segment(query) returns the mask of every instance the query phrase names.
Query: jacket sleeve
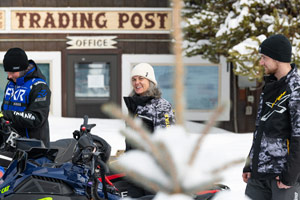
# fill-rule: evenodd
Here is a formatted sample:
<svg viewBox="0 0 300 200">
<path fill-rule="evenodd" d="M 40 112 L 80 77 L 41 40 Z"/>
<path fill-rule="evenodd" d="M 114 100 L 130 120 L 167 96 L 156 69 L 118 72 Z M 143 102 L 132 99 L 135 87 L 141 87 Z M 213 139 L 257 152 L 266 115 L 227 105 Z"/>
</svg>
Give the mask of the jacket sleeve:
<svg viewBox="0 0 300 200">
<path fill-rule="evenodd" d="M 251 162 L 250 154 L 253 153 L 254 143 L 255 137 L 257 133 L 257 131 L 255 131 L 253 134 L 253 140 L 251 148 L 249 153 L 246 159 L 245 165 L 243 169 L 243 172 L 251 172 L 250 164 Z M 255 120 L 256 130 L 257 130 L 258 128 L 261 116 L 262 109 L 263 103 L 263 99 L 264 93 L 262 92 L 261 96 L 260 94 L 260 99 L 257 113 L 256 122 Z"/>
<path fill-rule="evenodd" d="M 298 178 L 300 174 L 300 88 L 291 93 L 290 101 L 289 102 L 288 109 L 290 114 L 291 132 L 290 138 L 289 141 L 289 153 L 288 155 L 286 168 L 282 173 L 280 178 L 283 184 L 291 186 L 294 185 L 298 182 Z"/>
<path fill-rule="evenodd" d="M 43 83 L 38 83 L 40 84 L 34 85 L 29 95 L 29 102 L 26 109 L 22 112 L 18 111 L 3 110 L 3 114 L 5 119 L 12 121 L 13 125 L 18 127 L 27 128 L 37 128 L 43 125 L 44 123 L 48 118 L 48 117 L 50 106 L 51 91 L 47 85 Z"/>
<path fill-rule="evenodd" d="M 170 103 L 165 100 L 164 101 L 160 101 L 156 108 L 156 114 L 154 124 L 154 128 L 160 127 L 163 128 L 169 127 L 170 125 L 175 124 L 175 116 L 174 112 Z"/>
<path fill-rule="evenodd" d="M 247 157 L 246 160 L 243 170 L 243 173 L 247 172 L 251 172 L 250 164 L 251 160 L 250 155 L 252 151 L 253 147 L 253 143 L 250 150 L 250 152 Z"/>
</svg>

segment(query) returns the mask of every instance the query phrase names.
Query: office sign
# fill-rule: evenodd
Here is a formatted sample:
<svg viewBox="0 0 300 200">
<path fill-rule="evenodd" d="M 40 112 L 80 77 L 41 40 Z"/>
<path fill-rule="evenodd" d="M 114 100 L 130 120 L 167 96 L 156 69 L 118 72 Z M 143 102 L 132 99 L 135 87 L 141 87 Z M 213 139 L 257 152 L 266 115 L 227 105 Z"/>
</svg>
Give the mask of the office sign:
<svg viewBox="0 0 300 200">
<path fill-rule="evenodd" d="M 67 42 L 67 44 L 71 46 L 68 46 L 67 49 L 113 49 L 117 47 L 113 46 L 113 45 L 117 43 L 117 42 L 113 40 L 117 38 L 116 36 L 70 36 L 66 38 L 70 41 Z"/>
</svg>

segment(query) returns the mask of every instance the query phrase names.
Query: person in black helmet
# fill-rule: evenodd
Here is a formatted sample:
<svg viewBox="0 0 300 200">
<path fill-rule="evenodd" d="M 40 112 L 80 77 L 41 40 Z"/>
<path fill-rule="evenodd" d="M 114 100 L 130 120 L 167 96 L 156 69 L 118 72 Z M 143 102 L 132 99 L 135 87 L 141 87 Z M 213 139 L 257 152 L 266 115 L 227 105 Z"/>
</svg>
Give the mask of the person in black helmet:
<svg viewBox="0 0 300 200">
<path fill-rule="evenodd" d="M 258 111 L 252 146 L 242 175 L 243 179 L 247 184 L 246 193 L 251 199 L 260 200 L 294 200 L 300 198 L 299 176 L 300 174 L 300 77 L 297 72 L 297 68 L 295 64 L 291 64 L 292 47 L 290 42 L 283 34 L 277 34 L 271 36 L 262 42 L 259 48 L 261 55 L 259 63 L 264 67 L 266 76 L 265 83 L 260 99 L 260 103 Z"/>
<path fill-rule="evenodd" d="M 7 74 L 8 82 L 5 89 L 3 103 L 2 102 L 0 117 L 12 122 L 13 127 L 21 137 L 40 139 L 46 147 L 49 147 L 49 130 L 48 117 L 50 105 L 51 92 L 45 80 L 46 80 L 38 67 L 33 60 L 28 60 L 27 56 L 24 50 L 19 48 L 11 48 L 5 54 L 3 62 L 4 69 Z M 3 164 L 0 159 L 0 165 Z"/>
</svg>

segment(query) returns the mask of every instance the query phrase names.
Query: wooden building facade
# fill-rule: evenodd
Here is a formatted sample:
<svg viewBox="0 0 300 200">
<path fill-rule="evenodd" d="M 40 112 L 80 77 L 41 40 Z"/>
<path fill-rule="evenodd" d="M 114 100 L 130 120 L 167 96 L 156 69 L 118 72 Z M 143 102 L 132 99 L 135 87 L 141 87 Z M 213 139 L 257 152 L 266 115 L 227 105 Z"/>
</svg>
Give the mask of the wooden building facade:
<svg viewBox="0 0 300 200">
<path fill-rule="evenodd" d="M 115 102 L 125 110 L 122 98 L 130 93 L 130 69 L 139 62 L 148 62 L 154 66 L 158 81 L 167 97 L 171 98 L 173 81 L 171 71 L 174 60 L 172 53 L 172 11 L 167 0 L 103 0 L 99 1 L 91 0 L 14 0 L 1 0 L 0 5 L 0 66 L 6 50 L 13 47 L 19 47 L 25 50 L 29 58 L 35 60 L 38 65 L 42 67 L 52 91 L 51 112 L 54 116 L 73 117 L 81 117 L 86 114 L 91 117 L 104 118 L 108 117 L 100 109 L 101 105 L 108 102 Z M 187 120 L 202 121 L 207 120 L 215 106 L 223 102 L 227 102 L 229 106 L 221 117 L 219 126 L 231 131 L 242 132 L 253 131 L 256 112 L 257 97 L 259 93 L 248 88 L 239 88 L 237 80 L 225 58 L 217 65 L 204 60 L 200 56 L 193 58 L 184 58 L 188 66 L 187 75 L 187 95 Z M 6 75 L 0 68 L 0 95 L 6 82 Z M 248 110 L 246 115 L 246 106 Z"/>
</svg>

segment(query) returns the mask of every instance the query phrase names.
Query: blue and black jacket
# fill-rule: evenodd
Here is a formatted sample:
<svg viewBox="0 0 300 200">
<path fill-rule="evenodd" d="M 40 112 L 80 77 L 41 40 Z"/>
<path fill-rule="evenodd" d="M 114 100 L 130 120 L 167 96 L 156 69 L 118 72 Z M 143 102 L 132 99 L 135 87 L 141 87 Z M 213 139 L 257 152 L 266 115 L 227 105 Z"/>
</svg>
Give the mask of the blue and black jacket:
<svg viewBox="0 0 300 200">
<path fill-rule="evenodd" d="M 251 172 L 251 178 L 258 179 L 271 179 L 279 176 L 282 183 L 291 186 L 296 184 L 300 179 L 299 174 L 300 176 L 300 76 L 298 75 L 296 66 L 292 64 L 292 70 L 284 77 L 278 80 L 273 76 L 268 77 L 260 98 L 260 105 L 258 111 L 258 115 L 256 123 L 256 129 L 253 138 L 253 142 L 248 159 L 243 171 L 246 172 Z"/>
<path fill-rule="evenodd" d="M 45 77 L 37 66 L 31 59 L 28 64 L 33 65 L 33 68 L 27 72 L 24 76 L 20 77 L 16 80 L 16 83 L 11 80 L 8 82 L 5 89 L 3 103 L 1 108 L 5 119 L 12 121 L 12 125 L 21 136 L 30 138 L 34 138 L 42 140 L 46 146 L 49 146 L 49 130 L 48 117 L 50 106 L 51 91 L 45 81 Z"/>
</svg>

